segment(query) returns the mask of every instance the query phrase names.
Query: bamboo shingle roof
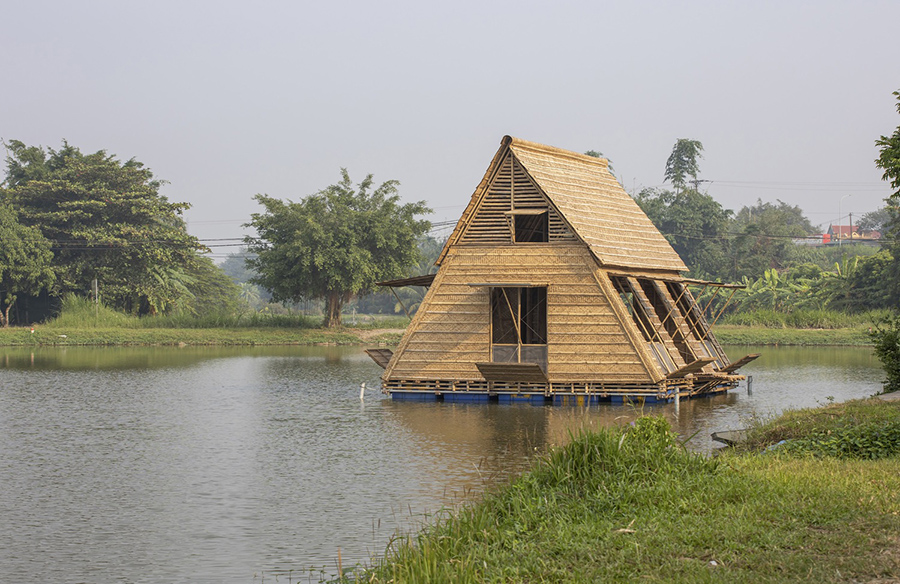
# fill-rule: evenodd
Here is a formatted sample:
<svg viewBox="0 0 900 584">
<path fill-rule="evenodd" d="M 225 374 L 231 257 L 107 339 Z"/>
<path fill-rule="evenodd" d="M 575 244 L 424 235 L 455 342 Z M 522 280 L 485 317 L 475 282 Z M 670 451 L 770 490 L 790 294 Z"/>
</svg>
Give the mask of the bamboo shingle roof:
<svg viewBox="0 0 900 584">
<path fill-rule="evenodd" d="M 506 136 L 483 179 L 450 237 L 438 264 L 451 246 L 458 241 L 470 220 L 474 216 L 499 163 L 509 150 L 576 234 L 587 246 L 602 266 L 647 270 L 686 271 L 687 267 L 646 215 L 609 172 L 607 160 Z"/>
</svg>

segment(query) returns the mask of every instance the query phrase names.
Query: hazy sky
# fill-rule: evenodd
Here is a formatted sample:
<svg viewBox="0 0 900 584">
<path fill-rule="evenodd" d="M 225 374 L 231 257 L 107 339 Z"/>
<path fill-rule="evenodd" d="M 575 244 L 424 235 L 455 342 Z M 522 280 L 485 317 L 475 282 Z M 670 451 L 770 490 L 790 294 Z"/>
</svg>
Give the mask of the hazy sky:
<svg viewBox="0 0 900 584">
<path fill-rule="evenodd" d="M 431 221 L 457 220 L 505 134 L 581 152 L 594 148 L 609 157 L 625 189 L 662 185 L 665 162 L 677 138 L 698 139 L 706 147 L 700 170 L 705 189 L 726 207 L 735 210 L 758 199 L 801 205 L 814 224 L 826 225 L 851 211 L 855 217 L 879 207 L 890 192 L 874 165 L 876 139 L 900 125 L 892 92 L 900 88 L 900 2 L 562 2 L 390 2 L 79 1 L 0 0 L 0 138 L 57 148 L 63 139 L 89 153 L 103 148 L 121 159 L 138 158 L 169 183 L 162 192 L 172 200 L 190 202 L 189 231 L 203 239 L 241 237 L 251 213 L 260 210 L 252 198 L 256 193 L 297 200 L 339 180 L 342 166 L 358 181 L 371 172 L 377 181 L 399 179 L 404 200 L 425 200 L 436 210 Z M 218 258 L 237 248 L 216 247 Z"/>
</svg>

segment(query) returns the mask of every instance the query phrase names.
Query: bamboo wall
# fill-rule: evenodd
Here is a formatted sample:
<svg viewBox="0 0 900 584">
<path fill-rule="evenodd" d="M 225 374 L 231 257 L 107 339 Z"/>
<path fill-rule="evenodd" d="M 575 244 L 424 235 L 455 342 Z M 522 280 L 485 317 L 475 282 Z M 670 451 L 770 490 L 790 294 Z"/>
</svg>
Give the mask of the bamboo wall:
<svg viewBox="0 0 900 584">
<path fill-rule="evenodd" d="M 468 285 L 474 283 L 548 285 L 548 377 L 552 383 L 600 382 L 613 384 L 652 383 L 659 373 L 651 374 L 623 325 L 621 310 L 614 309 L 598 279 L 605 279 L 585 244 L 557 242 L 489 247 L 477 245 L 456 245 L 449 251 L 433 284 L 409 328 L 384 376 L 384 380 L 477 380 L 483 378 L 475 366 L 475 362 L 491 362 L 489 287 Z"/>
<path fill-rule="evenodd" d="M 575 236 L 555 210 L 550 207 L 547 200 L 510 152 L 501 162 L 479 208 L 477 213 L 466 227 L 460 243 L 500 244 L 512 244 L 508 212 L 514 209 L 549 209 L 549 238 L 550 242 L 563 241 L 576 241 Z"/>
</svg>

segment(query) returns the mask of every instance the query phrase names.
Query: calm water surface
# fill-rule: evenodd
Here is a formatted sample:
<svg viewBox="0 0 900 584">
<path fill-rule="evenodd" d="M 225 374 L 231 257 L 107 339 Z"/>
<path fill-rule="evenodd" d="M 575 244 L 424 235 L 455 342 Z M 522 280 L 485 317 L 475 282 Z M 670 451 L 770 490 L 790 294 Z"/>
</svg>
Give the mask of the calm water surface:
<svg viewBox="0 0 900 584">
<path fill-rule="evenodd" d="M 570 429 L 628 423 L 639 412 L 625 405 L 578 408 L 393 402 L 371 388 L 360 402 L 360 382 L 377 389 L 381 370 L 356 348 L 74 348 L 29 350 L 0 348 L 0 582 L 231 582 L 286 581 L 309 567 L 335 573 L 339 547 L 345 567 L 382 553 L 396 529 L 408 529 L 430 514 L 526 467 L 535 452 L 565 441 Z M 752 393 L 745 385 L 725 396 L 643 409 L 664 414 L 697 451 L 711 450 L 710 431 L 739 428 L 752 416 L 872 395 L 879 390 L 882 372 L 870 348 L 731 348 L 732 359 L 754 351 L 765 355 L 742 371 L 753 376 Z"/>
</svg>

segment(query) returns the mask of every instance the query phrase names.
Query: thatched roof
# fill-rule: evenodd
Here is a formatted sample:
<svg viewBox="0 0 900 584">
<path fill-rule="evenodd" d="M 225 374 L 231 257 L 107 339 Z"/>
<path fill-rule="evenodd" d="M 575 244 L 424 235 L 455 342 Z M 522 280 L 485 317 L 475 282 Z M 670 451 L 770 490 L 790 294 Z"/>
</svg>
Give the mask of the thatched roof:
<svg viewBox="0 0 900 584">
<path fill-rule="evenodd" d="M 607 160 L 506 136 L 501 142 L 501 146 L 447 243 L 438 264 L 452 244 L 459 240 L 471 218 L 476 211 L 495 172 L 495 167 L 504 159 L 507 149 L 511 152 L 575 233 L 589 248 L 602 266 L 649 270 L 686 271 L 687 267 L 638 205 L 625 191 L 609 171 Z"/>
</svg>

